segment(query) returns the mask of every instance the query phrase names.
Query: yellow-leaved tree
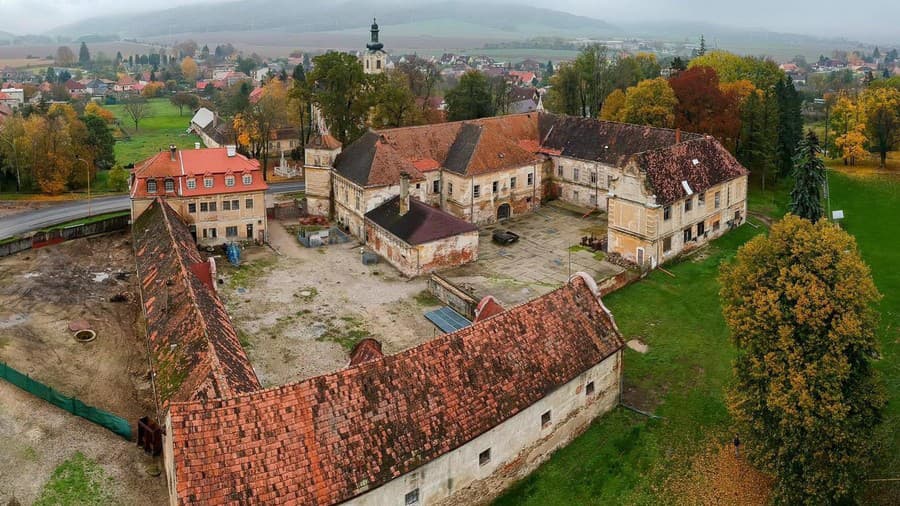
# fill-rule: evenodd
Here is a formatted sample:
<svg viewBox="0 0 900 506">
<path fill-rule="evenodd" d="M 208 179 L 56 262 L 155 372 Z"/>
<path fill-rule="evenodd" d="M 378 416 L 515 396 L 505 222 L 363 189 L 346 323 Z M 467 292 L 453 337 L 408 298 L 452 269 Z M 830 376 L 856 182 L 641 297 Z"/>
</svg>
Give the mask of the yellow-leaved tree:
<svg viewBox="0 0 900 506">
<path fill-rule="evenodd" d="M 621 120 L 625 122 L 658 127 L 673 128 L 675 121 L 675 107 L 677 103 L 676 95 L 666 79 L 662 78 L 643 80 L 635 86 L 628 88 L 625 94 L 625 100 L 621 112 Z"/>
<path fill-rule="evenodd" d="M 600 115 L 601 119 L 609 121 L 621 121 L 622 117 L 622 111 L 625 104 L 626 94 L 620 89 L 616 89 L 607 96 L 601 108 Z"/>
<path fill-rule="evenodd" d="M 880 298 L 867 265 L 862 261 L 854 238 L 827 220 L 811 221 L 789 214 L 773 226 L 768 236 L 758 235 L 740 248 L 734 262 L 722 265 L 720 295 L 725 319 L 738 353 L 733 365 L 735 377 L 727 392 L 728 406 L 753 465 L 774 477 L 773 500 L 778 504 L 839 504 L 852 501 L 871 458 L 874 444 L 873 429 L 879 423 L 886 396 L 871 362 L 878 354 L 876 301 Z"/>
</svg>

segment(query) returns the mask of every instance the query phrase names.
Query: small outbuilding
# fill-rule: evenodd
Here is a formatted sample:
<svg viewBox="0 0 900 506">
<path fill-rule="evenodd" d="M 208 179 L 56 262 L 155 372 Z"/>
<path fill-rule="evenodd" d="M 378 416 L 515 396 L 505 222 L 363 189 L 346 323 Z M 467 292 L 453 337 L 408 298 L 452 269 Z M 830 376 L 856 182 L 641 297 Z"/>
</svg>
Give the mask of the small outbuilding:
<svg viewBox="0 0 900 506">
<path fill-rule="evenodd" d="M 442 269 L 458 266 L 477 260 L 478 250 L 478 230 L 474 225 L 451 214 L 410 197 L 408 192 L 409 176 L 404 173 L 401 178 L 401 193 L 365 214 L 366 244 L 398 269 L 404 276 L 413 277 Z"/>
</svg>

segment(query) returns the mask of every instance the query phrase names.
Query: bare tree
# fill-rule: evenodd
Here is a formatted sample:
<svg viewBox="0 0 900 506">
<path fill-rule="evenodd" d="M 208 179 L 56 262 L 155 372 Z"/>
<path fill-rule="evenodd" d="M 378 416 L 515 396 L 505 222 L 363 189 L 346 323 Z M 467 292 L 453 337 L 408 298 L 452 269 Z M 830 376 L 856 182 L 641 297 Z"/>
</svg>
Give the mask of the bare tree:
<svg viewBox="0 0 900 506">
<path fill-rule="evenodd" d="M 145 99 L 137 97 L 127 99 L 124 103 L 123 108 L 135 125 L 135 131 L 138 131 L 139 122 L 144 119 L 153 115 L 149 104 Z"/>
</svg>

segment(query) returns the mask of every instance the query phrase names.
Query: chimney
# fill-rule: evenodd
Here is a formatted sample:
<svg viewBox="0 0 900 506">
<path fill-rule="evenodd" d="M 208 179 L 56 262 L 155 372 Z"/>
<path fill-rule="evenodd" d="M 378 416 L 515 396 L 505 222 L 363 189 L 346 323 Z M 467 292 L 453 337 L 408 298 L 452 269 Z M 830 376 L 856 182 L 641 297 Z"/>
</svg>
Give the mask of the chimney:
<svg viewBox="0 0 900 506">
<path fill-rule="evenodd" d="M 169 145 L 170 156 L 170 160 L 174 161 L 176 160 L 176 156 L 177 148 L 174 144 Z"/>
<path fill-rule="evenodd" d="M 679 144 L 681 141 L 681 132 L 680 128 L 676 128 L 675 133 L 675 144 Z"/>
<path fill-rule="evenodd" d="M 400 190 L 399 211 L 399 215 L 402 216 L 406 214 L 409 210 L 409 183 L 410 177 L 408 173 L 402 172 L 400 175 Z"/>
<path fill-rule="evenodd" d="M 199 150 L 200 148 L 200 142 L 195 142 L 194 144 L 195 150 Z"/>
<path fill-rule="evenodd" d="M 226 147 L 227 155 L 229 158 L 237 156 L 236 155 L 236 146 L 234 145 L 227 145 Z"/>
</svg>

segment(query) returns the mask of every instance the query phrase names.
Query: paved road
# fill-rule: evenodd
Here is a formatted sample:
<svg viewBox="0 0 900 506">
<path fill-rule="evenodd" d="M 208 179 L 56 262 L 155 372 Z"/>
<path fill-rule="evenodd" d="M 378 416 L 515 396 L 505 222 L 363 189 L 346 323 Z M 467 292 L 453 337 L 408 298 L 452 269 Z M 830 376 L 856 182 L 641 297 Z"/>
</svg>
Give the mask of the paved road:
<svg viewBox="0 0 900 506">
<path fill-rule="evenodd" d="M 89 204 L 87 200 L 74 201 L 56 204 L 43 208 L 15 214 L 0 219 L 0 239 L 25 233 L 49 226 L 93 215 L 125 210 L 130 209 L 130 199 L 126 194 L 117 196 L 94 198 Z M 299 191 L 303 191 L 306 183 L 300 182 L 271 183 L 268 195 Z"/>
</svg>

